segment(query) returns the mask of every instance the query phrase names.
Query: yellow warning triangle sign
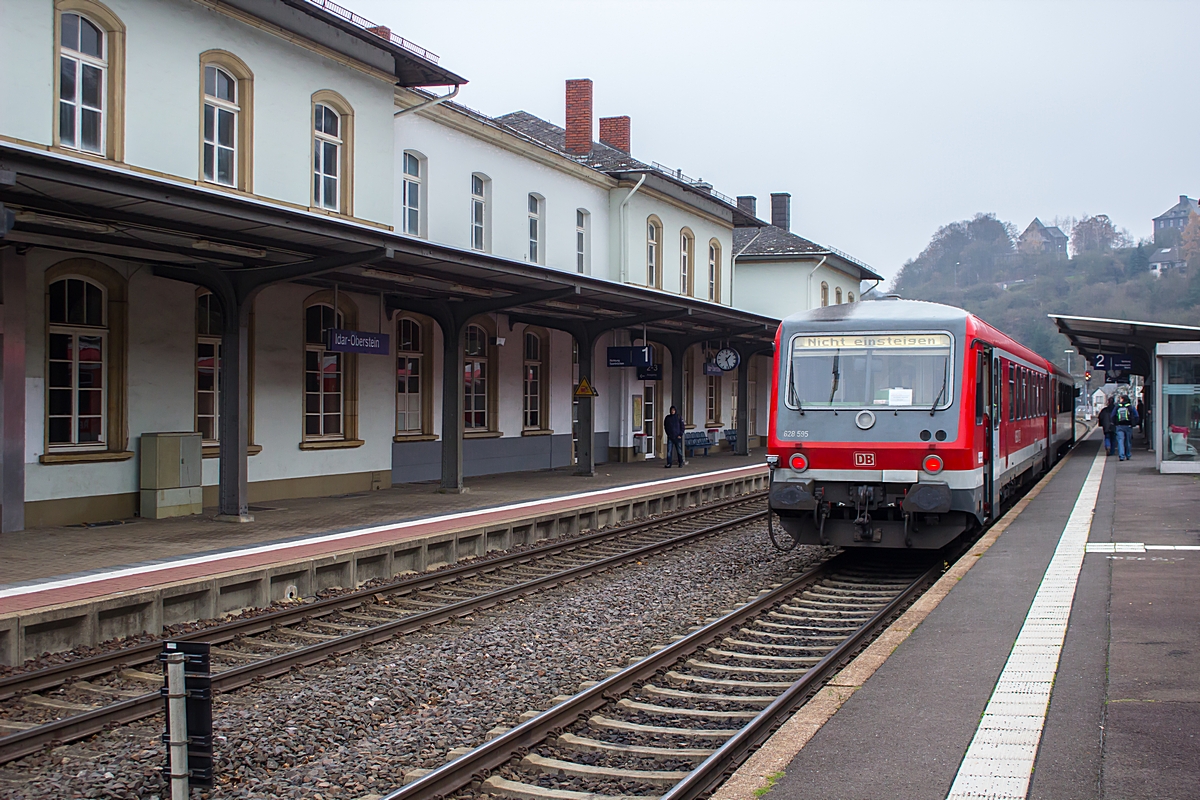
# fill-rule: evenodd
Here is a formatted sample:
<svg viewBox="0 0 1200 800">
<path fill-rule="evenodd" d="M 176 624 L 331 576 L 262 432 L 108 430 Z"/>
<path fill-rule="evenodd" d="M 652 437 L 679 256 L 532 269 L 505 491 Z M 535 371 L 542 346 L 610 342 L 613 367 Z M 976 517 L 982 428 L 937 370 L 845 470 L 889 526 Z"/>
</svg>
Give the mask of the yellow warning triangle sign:
<svg viewBox="0 0 1200 800">
<path fill-rule="evenodd" d="M 592 386 L 586 377 L 582 377 L 579 384 L 578 384 L 573 393 L 574 397 L 597 397 L 598 393 Z"/>
</svg>

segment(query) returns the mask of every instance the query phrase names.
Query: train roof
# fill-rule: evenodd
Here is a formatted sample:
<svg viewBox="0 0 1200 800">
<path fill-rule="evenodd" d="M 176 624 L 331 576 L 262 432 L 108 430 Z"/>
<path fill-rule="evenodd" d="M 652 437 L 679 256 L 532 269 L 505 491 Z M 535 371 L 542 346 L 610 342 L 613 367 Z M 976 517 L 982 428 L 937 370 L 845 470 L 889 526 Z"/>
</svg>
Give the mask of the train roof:
<svg viewBox="0 0 1200 800">
<path fill-rule="evenodd" d="M 953 323 L 957 327 L 973 316 L 963 309 L 934 302 L 889 298 L 884 300 L 837 304 L 789 315 L 782 321 L 785 328 L 830 322 L 905 324 L 906 326 L 949 324 Z"/>
</svg>

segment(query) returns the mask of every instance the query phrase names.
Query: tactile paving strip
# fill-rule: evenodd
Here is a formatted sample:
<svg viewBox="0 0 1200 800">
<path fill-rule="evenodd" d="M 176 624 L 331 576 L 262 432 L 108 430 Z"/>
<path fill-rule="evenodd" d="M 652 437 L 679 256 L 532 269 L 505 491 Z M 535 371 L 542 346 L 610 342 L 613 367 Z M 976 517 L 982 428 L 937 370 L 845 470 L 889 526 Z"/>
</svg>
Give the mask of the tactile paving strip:
<svg viewBox="0 0 1200 800">
<path fill-rule="evenodd" d="M 950 790 L 946 800 L 1025 800 L 1030 782 L 1080 570 L 1085 552 L 1090 550 L 1087 541 L 1105 463 L 1103 450 L 1094 460 L 1018 636 Z M 1102 552 L 1127 552 L 1120 549 Z"/>
</svg>

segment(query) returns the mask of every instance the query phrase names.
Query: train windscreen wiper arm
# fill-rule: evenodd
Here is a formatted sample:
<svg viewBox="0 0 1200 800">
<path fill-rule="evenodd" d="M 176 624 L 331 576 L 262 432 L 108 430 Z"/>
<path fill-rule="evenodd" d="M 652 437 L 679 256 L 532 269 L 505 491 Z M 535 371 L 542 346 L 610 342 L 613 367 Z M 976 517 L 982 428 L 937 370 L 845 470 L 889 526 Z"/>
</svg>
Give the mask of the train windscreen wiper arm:
<svg viewBox="0 0 1200 800">
<path fill-rule="evenodd" d="M 788 384 L 790 395 L 795 398 L 797 409 L 801 416 L 805 414 L 802 403 L 794 383 L 794 363 L 789 364 L 788 377 Z"/>
<path fill-rule="evenodd" d="M 945 394 L 947 388 L 949 371 L 949 358 L 947 357 L 944 362 L 944 373 L 942 386 L 938 394 L 935 398 L 929 412 L 930 416 L 934 416 L 937 409 L 938 404 L 942 399 Z"/>
<path fill-rule="evenodd" d="M 840 375 L 840 350 L 835 352 L 832 368 L 832 373 L 833 377 L 830 395 L 828 403 L 833 409 L 834 414 L 837 415 L 836 409 L 833 405 L 834 397 L 839 387 Z"/>
</svg>

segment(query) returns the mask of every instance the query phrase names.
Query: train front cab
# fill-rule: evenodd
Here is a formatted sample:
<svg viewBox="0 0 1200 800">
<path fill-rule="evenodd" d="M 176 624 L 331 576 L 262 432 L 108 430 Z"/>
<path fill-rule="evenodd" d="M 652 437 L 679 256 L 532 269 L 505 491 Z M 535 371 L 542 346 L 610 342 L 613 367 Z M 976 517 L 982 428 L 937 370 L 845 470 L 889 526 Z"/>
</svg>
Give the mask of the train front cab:
<svg viewBox="0 0 1200 800">
<path fill-rule="evenodd" d="M 912 330 L 884 330 L 817 335 L 782 328 L 777 353 L 769 461 L 773 463 L 770 504 L 786 531 L 799 543 L 855 547 L 937 549 L 979 523 L 986 513 L 983 474 L 985 439 L 972 416 L 976 376 L 974 351 L 967 336 L 965 313 L 957 310 L 957 317 Z"/>
</svg>

